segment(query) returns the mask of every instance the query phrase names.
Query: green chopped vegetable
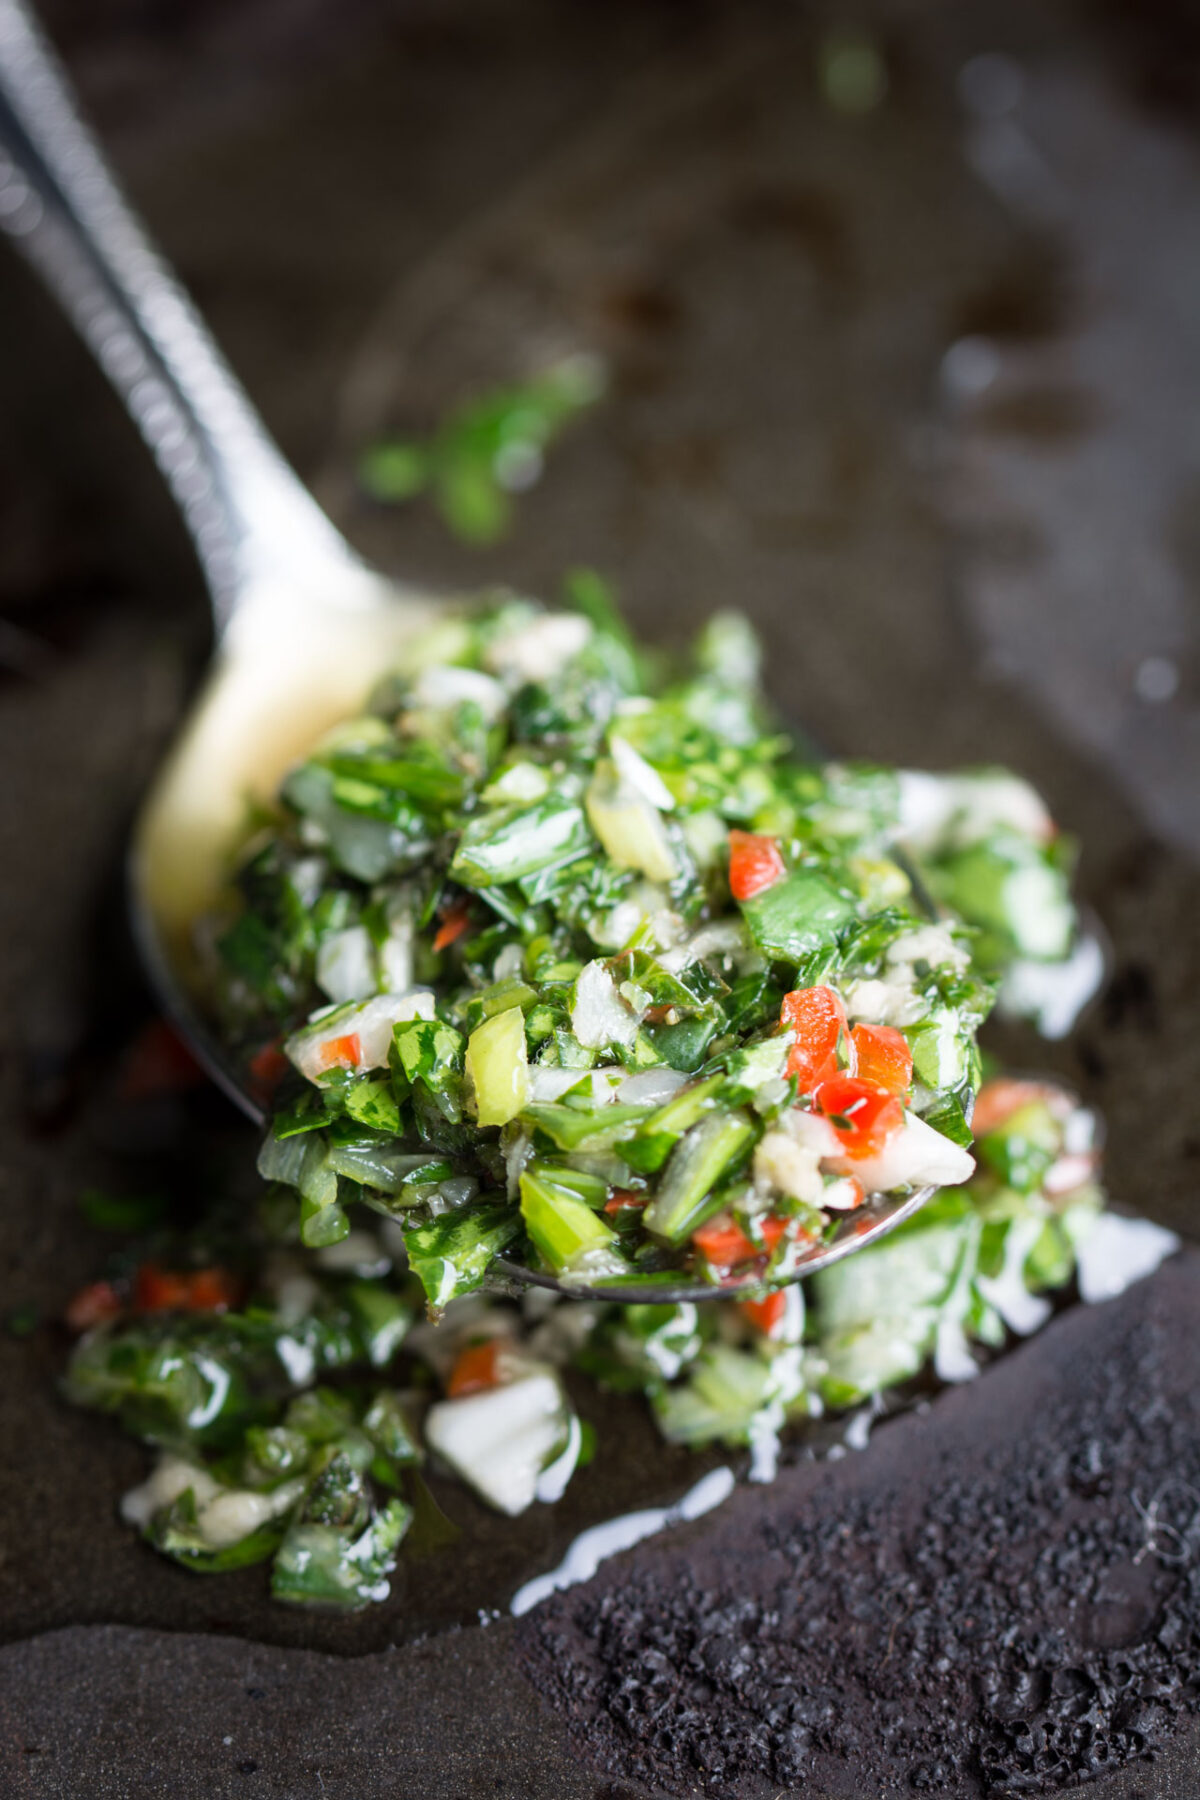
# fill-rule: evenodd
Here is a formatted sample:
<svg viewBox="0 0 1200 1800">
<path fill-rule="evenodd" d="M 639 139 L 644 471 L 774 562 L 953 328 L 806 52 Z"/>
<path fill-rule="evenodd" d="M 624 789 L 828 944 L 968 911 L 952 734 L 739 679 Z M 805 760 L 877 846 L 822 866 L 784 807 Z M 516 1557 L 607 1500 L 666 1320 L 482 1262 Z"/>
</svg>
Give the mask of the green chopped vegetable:
<svg viewBox="0 0 1200 1800">
<path fill-rule="evenodd" d="M 507 1250 L 521 1233 L 520 1216 L 503 1205 L 494 1205 L 460 1213 L 452 1213 L 409 1230 L 405 1239 L 411 1268 L 420 1279 L 433 1309 L 444 1308 L 450 1300 L 480 1288 L 494 1258 Z"/>
<path fill-rule="evenodd" d="M 521 1211 L 530 1240 L 552 1270 L 560 1273 L 578 1266 L 581 1259 L 591 1253 L 610 1250 L 615 1242 L 615 1233 L 597 1215 L 585 1200 L 577 1197 L 569 1188 L 527 1171 L 520 1179 Z"/>
<path fill-rule="evenodd" d="M 549 867 L 558 867 L 586 855 L 592 846 L 581 806 L 553 793 L 527 807 L 498 809 L 481 814 L 463 829 L 450 870 L 451 877 L 464 884 L 483 890 L 504 882 L 512 882 Z"/>
<path fill-rule="evenodd" d="M 716 1184 L 734 1170 L 746 1156 L 755 1136 L 755 1126 L 744 1112 L 712 1112 L 688 1132 L 672 1155 L 656 1197 L 647 1208 L 643 1219 L 648 1230 L 674 1244 L 683 1240 L 701 1223 L 713 1204 L 712 1195 Z"/>
<path fill-rule="evenodd" d="M 600 399 L 605 386 L 604 366 L 593 356 L 581 353 L 564 359 L 519 385 L 499 388 L 468 401 L 441 424 L 428 439 L 392 439 L 375 444 L 363 455 L 358 473 L 365 489 L 376 501 L 405 503 L 431 488 L 444 521 L 456 535 L 471 543 L 490 543 L 504 534 L 512 517 L 512 496 L 535 483 L 540 474 L 545 450 L 576 415 Z"/>
<path fill-rule="evenodd" d="M 406 1233 L 412 1268 L 446 1299 L 445 1317 L 413 1334 L 420 1285 L 391 1263 L 381 1240 L 362 1235 L 337 1252 L 273 1251 L 260 1270 L 262 1289 L 242 1313 L 123 1315 L 81 1338 L 66 1389 L 76 1402 L 115 1414 L 128 1431 L 161 1449 L 157 1467 L 122 1500 L 123 1515 L 159 1553 L 204 1576 L 269 1561 L 272 1595 L 287 1604 L 354 1610 L 386 1599 L 409 1533 L 427 1555 L 457 1538 L 417 1472 L 426 1448 L 487 1506 L 511 1515 L 557 1499 L 596 1439 L 561 1381 L 565 1362 L 601 1386 L 645 1397 L 662 1437 L 677 1445 L 746 1447 L 755 1479 L 770 1478 L 786 1427 L 868 1403 L 845 1440 L 860 1444 L 885 1391 L 919 1376 L 963 1381 L 1011 1333 L 1034 1331 L 1049 1313 L 1048 1292 L 1065 1287 L 1103 1216 L 1091 1115 L 1054 1083 L 998 1079 L 981 1091 L 980 1167 L 966 1187 L 943 1193 L 909 1224 L 807 1284 L 744 1302 L 662 1303 L 653 1289 L 670 1271 L 626 1270 L 620 1281 L 643 1288 L 645 1302 L 521 1307 L 504 1297 L 449 1304 L 478 1286 L 490 1257 L 523 1228 L 548 1266 L 567 1272 L 591 1260 L 619 1264 L 642 1189 L 610 1214 L 607 1179 L 560 1151 L 528 1157 L 519 1180 L 522 1225 L 504 1204 L 450 1210 Z M 673 1156 L 694 1175 L 701 1151 L 725 1174 L 717 1138 L 739 1114 L 719 1103 L 720 1073 L 688 1086 L 650 1114 L 686 1125 Z M 726 1181 L 714 1193 L 749 1232 L 756 1222 Z M 598 1454 L 621 1453 L 604 1430 Z"/>
<path fill-rule="evenodd" d="M 519 1007 L 513 1007 L 488 1019 L 471 1034 L 466 1053 L 466 1067 L 475 1091 L 477 1121 L 481 1127 L 505 1125 L 521 1111 L 528 1101 L 530 1088 L 524 1017 Z"/>
<path fill-rule="evenodd" d="M 272 1565 L 271 1596 L 289 1604 L 355 1610 L 387 1598 L 390 1589 L 387 1578 L 395 1568 L 397 1550 L 411 1522 L 413 1511 L 404 1501 L 393 1497 L 358 1529 L 314 1522 L 302 1518 L 289 1528 Z"/>
<path fill-rule="evenodd" d="M 839 931 L 856 917 L 855 902 L 824 875 L 812 868 L 800 867 L 760 896 L 743 903 L 742 910 L 757 946 L 772 959 L 799 965 L 815 950 L 836 944 Z"/>
<path fill-rule="evenodd" d="M 332 732 L 285 780 L 277 814 L 238 870 L 239 901 L 205 938 L 218 1028 L 236 1054 L 282 1041 L 295 1067 L 278 1092 L 260 1172 L 296 1190 L 302 1244 L 336 1248 L 364 1206 L 402 1219 L 433 1306 L 484 1279 L 488 1252 L 565 1267 L 572 1253 L 517 1191 L 525 1162 L 550 1155 L 605 1185 L 586 1196 L 587 1211 L 615 1219 L 623 1264 L 641 1280 L 672 1270 L 713 1275 L 694 1237 L 723 1206 L 746 1222 L 762 1280 L 785 1280 L 802 1229 L 820 1237 L 847 1196 L 845 1159 L 828 1149 L 807 1175 L 765 1137 L 786 1135 L 789 1110 L 822 1111 L 818 1088 L 832 1068 L 852 1079 L 857 1052 L 848 1036 L 817 1056 L 795 1038 L 811 990 L 825 990 L 851 1026 L 901 1028 L 913 1066 L 896 1091 L 933 1134 L 914 1133 L 894 1106 L 886 1127 L 923 1151 L 867 1159 L 894 1186 L 967 1177 L 970 1109 L 980 1076 L 976 1034 L 1008 969 L 1069 955 L 1075 921 L 1065 880 L 1070 860 L 1031 789 L 1000 771 L 945 777 L 804 760 L 773 727 L 758 687 L 760 655 L 746 622 L 724 614 L 702 632 L 691 665 L 649 675 L 596 576 L 577 575 L 569 588 L 576 610 L 556 614 L 511 597 L 438 625 L 375 690 L 369 712 Z M 786 1247 L 762 1223 L 792 1222 Z"/>
</svg>

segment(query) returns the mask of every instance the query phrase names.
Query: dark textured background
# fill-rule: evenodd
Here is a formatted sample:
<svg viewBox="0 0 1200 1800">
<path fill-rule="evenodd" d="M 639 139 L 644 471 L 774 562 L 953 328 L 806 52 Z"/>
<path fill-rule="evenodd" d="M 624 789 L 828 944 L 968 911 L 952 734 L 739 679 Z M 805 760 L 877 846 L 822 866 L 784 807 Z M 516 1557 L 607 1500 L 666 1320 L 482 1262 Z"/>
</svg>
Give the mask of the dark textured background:
<svg viewBox="0 0 1200 1800">
<path fill-rule="evenodd" d="M 1084 846 L 1081 884 L 1114 938 L 1114 982 L 1073 1043 L 1045 1051 L 1014 1033 L 1012 1054 L 1058 1067 L 1109 1115 L 1111 1187 L 1119 1198 L 1188 1230 L 1200 1150 L 1196 1111 L 1198 724 L 1200 293 L 1199 33 L 1190 7 L 877 5 L 856 8 L 514 0 L 240 0 L 240 4 L 58 3 L 49 16 L 123 178 L 293 460 L 361 546 L 404 576 L 446 588 L 502 577 L 551 596 L 565 567 L 590 561 L 614 578 L 639 629 L 669 642 L 716 604 L 742 605 L 765 632 L 775 698 L 834 748 L 920 765 L 996 758 L 1031 775 Z M 53 1398 L 64 1341 L 51 1328 L 0 1343 L 1 1720 L 9 1790 L 29 1794 L 242 1793 L 635 1796 L 568 1762 L 565 1732 L 509 1665 L 509 1626 L 474 1623 L 593 1519 L 679 1491 L 699 1465 L 658 1449 L 637 1413 L 613 1407 L 598 1422 L 630 1447 L 579 1477 L 562 1508 L 509 1526 L 445 1490 L 465 1537 L 450 1555 L 409 1564 L 390 1605 L 349 1624 L 283 1613 L 266 1605 L 260 1570 L 206 1584 L 150 1556 L 112 1519 L 114 1499 L 144 1465 L 141 1452 Z M 204 600 L 187 546 L 130 427 L 32 281 L 4 251 L 0 271 L 0 808 L 0 1075 L 10 1127 L 0 1150 L 0 1256 L 6 1304 L 35 1304 L 51 1319 L 106 1249 L 77 1219 L 82 1187 L 165 1179 L 185 1156 L 193 1186 L 246 1163 L 248 1140 L 218 1106 L 121 1110 L 111 1068 L 139 1013 L 120 927 L 118 860 L 128 818 L 206 653 Z M 453 545 L 429 512 L 379 513 L 354 495 L 353 453 L 387 424 L 424 425 L 462 395 L 573 347 L 600 348 L 613 364 L 614 394 L 557 449 L 508 542 L 485 553 Z M 829 110 L 815 76 L 825 31 L 869 21 L 888 60 L 888 97 L 861 119 Z M 972 114 L 958 91 L 963 62 L 985 50 L 1014 54 L 1024 83 L 1010 111 Z M 265 1737 L 243 1695 L 287 1667 L 285 1717 Z M 1185 1796 L 1189 1756 L 1112 1791 Z M 1169 659 L 1179 688 L 1160 704 L 1139 697 L 1139 669 Z"/>
</svg>

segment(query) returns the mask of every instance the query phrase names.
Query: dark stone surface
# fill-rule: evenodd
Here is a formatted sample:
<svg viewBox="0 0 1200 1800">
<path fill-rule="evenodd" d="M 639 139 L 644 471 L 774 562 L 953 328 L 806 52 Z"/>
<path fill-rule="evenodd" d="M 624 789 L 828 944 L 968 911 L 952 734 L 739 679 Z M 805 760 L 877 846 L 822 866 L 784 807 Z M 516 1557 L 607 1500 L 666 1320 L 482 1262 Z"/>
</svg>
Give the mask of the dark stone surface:
<svg viewBox="0 0 1200 1800">
<path fill-rule="evenodd" d="M 866 1451 L 835 1464 L 790 1467 L 770 1491 L 743 1489 L 709 1518 L 608 1565 L 593 1582 L 528 1615 L 353 1659 L 197 1633 L 170 1634 L 118 1626 L 70 1627 L 0 1649 L 0 1791 L 39 1800 L 158 1800 L 266 1793 L 294 1800 L 468 1800 L 631 1800 L 652 1793 L 632 1771 L 661 1773 L 671 1794 L 705 1792 L 747 1800 L 912 1793 L 911 1769 L 944 1763 L 921 1791 L 977 1800 L 977 1765 L 959 1760 L 966 1728 L 985 1720 L 984 1749 L 995 1760 L 1027 1714 L 1032 1728 L 1096 1744 L 1099 1767 L 1117 1729 L 1161 1752 L 1091 1786 L 1097 1800 L 1193 1800 L 1195 1739 L 1176 1736 L 1200 1654 L 1200 1607 L 1194 1567 L 1143 1550 L 1149 1533 L 1133 1501 L 1152 1502 L 1172 1443 L 1183 1475 L 1200 1459 L 1194 1374 L 1200 1329 L 1200 1254 L 1191 1251 L 1123 1300 L 1062 1316 L 970 1390 L 959 1389 L 879 1430 Z M 667 1678 L 665 1646 L 697 1626 L 697 1596 L 729 1617 L 697 1633 L 711 1698 L 703 1742 L 682 1714 L 698 1677 L 683 1664 Z M 1045 1691 L 1069 1672 L 1072 1695 L 1087 1681 L 1125 1687 L 1105 1735 Z M 808 1707 L 817 1729 L 767 1734 L 755 1711 L 766 1680 L 783 1710 Z M 975 1582 L 971 1606 L 1004 1614 L 1013 1642 L 993 1647 L 961 1607 Z M 605 1665 L 634 1609 L 642 1609 L 621 1667 Z M 628 1674 L 637 1675 L 627 1708 L 596 1703 L 617 1691 Z M 1075 1435 L 1099 1432 L 1099 1458 L 1078 1457 Z M 1172 1518 L 1195 1539 L 1195 1498 Z M 521 1667 L 554 1697 L 554 1712 L 538 1703 Z M 755 1645 L 738 1675 L 730 1663 L 745 1642 Z M 704 1748 L 705 1766 L 688 1768 L 688 1748 Z M 819 1600 L 825 1630 L 805 1629 Z M 657 1713 L 653 1734 L 637 1725 Z"/>
<path fill-rule="evenodd" d="M 462 1632 L 399 1651 L 345 1661 L 303 1650 L 282 1650 L 219 1636 L 178 1636 L 114 1626 L 66 1629 L 0 1652 L 5 1738 L 0 1764 L 6 1794 L 37 1797 L 87 1796 L 87 1800 L 208 1800 L 212 1797 L 270 1795 L 293 1800 L 435 1800 L 578 1800 L 623 1791 L 589 1777 L 568 1755 L 563 1732 L 512 1667 L 510 1629 Z"/>
<path fill-rule="evenodd" d="M 1059 1068 L 1109 1115 L 1111 1186 L 1121 1199 L 1188 1231 L 1195 1207 L 1198 963 L 1194 417 L 1200 389 L 1200 178 L 1185 31 L 1164 8 L 869 7 L 890 71 L 885 103 L 855 119 L 822 104 L 815 73 L 829 11 L 632 4 L 252 0 L 162 8 L 58 3 L 52 15 L 125 179 L 293 458 L 363 548 L 400 574 L 447 588 L 502 578 L 551 595 L 565 567 L 588 560 L 616 579 L 638 628 L 670 641 L 716 604 L 742 604 L 766 633 L 776 699 L 835 748 L 921 765 L 1000 759 L 1031 775 L 1084 846 L 1081 884 L 1114 938 L 1114 984 L 1074 1041 L 1049 1051 L 1009 1033 L 1010 1054 Z M 407 1564 L 392 1604 L 356 1622 L 310 1618 L 269 1607 L 259 1572 L 199 1582 L 142 1550 L 112 1516 L 143 1455 L 53 1398 L 64 1342 L 48 1324 L 28 1339 L 0 1338 L 0 1627 L 6 1743 L 37 1743 L 29 1723 L 51 1718 L 59 1759 L 14 1761 L 13 1792 L 107 1795 L 170 1791 L 320 1793 L 632 1795 L 562 1760 L 566 1735 L 510 1665 L 511 1628 L 473 1623 L 594 1519 L 680 1491 L 699 1466 L 659 1449 L 634 1411 L 605 1411 L 601 1441 L 628 1443 L 573 1484 L 563 1508 L 507 1525 L 445 1490 L 465 1535 L 451 1555 Z M 0 1056 L 0 1258 L 5 1306 L 35 1304 L 49 1320 L 107 1249 L 77 1218 L 86 1186 L 218 1181 L 246 1167 L 248 1139 L 220 1109 L 121 1111 L 111 1069 L 143 1006 L 121 935 L 117 868 L 128 819 L 204 657 L 207 620 L 188 549 L 130 429 L 66 331 L 4 252 L 0 297 L 0 1004 L 9 1028 Z M 380 513 L 356 497 L 349 471 L 361 442 L 391 422 L 425 422 L 469 390 L 573 346 L 603 349 L 613 364 L 613 396 L 560 446 L 507 543 L 484 553 L 452 544 L 428 512 Z M 971 54 L 1000 49 L 1019 57 L 1022 105 L 990 139 L 963 114 L 955 79 Z M 228 1698 L 247 1662 L 278 1672 L 290 1663 L 287 1729 L 242 1740 L 255 1706 Z M 1113 1791 L 1184 1798 L 1185 1752 Z M 1138 670 L 1152 656 L 1172 661 L 1179 689 L 1161 705 L 1139 697 Z M 964 336 L 985 339 L 991 378 L 973 389 L 947 350 Z M 307 1653 L 377 1651 L 401 1639 L 407 1647 L 348 1664 Z M 349 1716 L 374 1760 L 347 1762 Z M 1007 181 L 1004 144 L 1037 179 Z M 428 1735 L 451 1716 L 443 1768 Z M 954 1402 L 966 1419 L 992 1380 Z"/>
<path fill-rule="evenodd" d="M 767 1493 L 743 1489 L 681 1544 L 641 1550 L 520 1621 L 521 1660 L 601 1772 L 632 1773 L 676 1793 L 753 1794 L 767 1783 L 834 1793 L 912 1791 L 971 1796 L 1045 1795 L 1158 1755 L 1189 1729 L 1200 1700 L 1200 1409 L 1194 1374 L 1200 1363 L 1200 1256 L 1194 1250 L 1097 1315 L 1077 1308 L 989 1371 L 976 1389 L 944 1394 L 927 1413 L 891 1422 L 861 1457 L 783 1472 Z M 1193 1747 L 1186 1736 L 1176 1751 L 1185 1766 Z"/>
</svg>

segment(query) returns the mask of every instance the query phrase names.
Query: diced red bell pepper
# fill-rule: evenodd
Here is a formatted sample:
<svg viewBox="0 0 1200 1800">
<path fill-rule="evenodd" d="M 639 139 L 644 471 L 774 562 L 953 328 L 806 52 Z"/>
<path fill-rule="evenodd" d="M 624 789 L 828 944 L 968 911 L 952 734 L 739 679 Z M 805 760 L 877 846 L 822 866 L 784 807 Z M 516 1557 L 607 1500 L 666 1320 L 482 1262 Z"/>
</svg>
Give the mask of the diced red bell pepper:
<svg viewBox="0 0 1200 1800">
<path fill-rule="evenodd" d="M 503 1340 L 494 1337 L 466 1347 L 459 1353 L 447 1384 L 447 1397 L 455 1398 L 501 1386 L 504 1377 L 502 1360 L 505 1347 Z"/>
<path fill-rule="evenodd" d="M 662 1004 L 649 1007 L 643 1015 L 643 1023 L 652 1026 L 675 1022 L 678 1016 L 675 1008 L 669 1004 Z"/>
<path fill-rule="evenodd" d="M 645 1191 L 640 1193 L 626 1190 L 616 1190 L 605 1204 L 604 1211 L 612 1217 L 625 1210 L 645 1208 L 650 1196 Z"/>
<path fill-rule="evenodd" d="M 140 1312 L 152 1312 L 176 1310 L 186 1310 L 189 1291 L 188 1277 L 184 1274 L 165 1270 L 148 1262 L 137 1269 L 134 1287 L 134 1308 Z"/>
<path fill-rule="evenodd" d="M 876 1083 L 901 1098 L 906 1097 L 912 1089 L 913 1057 L 907 1042 L 899 1031 L 886 1025 L 859 1023 L 851 1031 L 854 1071 L 859 1077 Z"/>
<path fill-rule="evenodd" d="M 441 922 L 433 943 L 434 952 L 440 952 L 453 944 L 468 930 L 470 923 L 470 910 L 469 901 L 462 899 L 451 903 L 441 915 Z"/>
<path fill-rule="evenodd" d="M 756 1248 L 727 1213 L 722 1212 L 702 1225 L 693 1235 L 693 1242 L 711 1265 L 727 1268 L 756 1254 Z"/>
<path fill-rule="evenodd" d="M 255 1089 L 269 1096 L 275 1092 L 290 1067 L 289 1061 L 276 1040 L 265 1045 L 255 1053 L 248 1063 L 248 1072 Z"/>
<path fill-rule="evenodd" d="M 822 1083 L 816 1097 L 817 1107 L 832 1124 L 845 1153 L 850 1159 L 865 1159 L 877 1155 L 893 1132 L 904 1124 L 904 1111 L 900 1101 L 883 1087 L 857 1076 L 839 1075 Z"/>
<path fill-rule="evenodd" d="M 764 1243 L 768 1253 L 773 1253 L 779 1242 L 785 1234 L 787 1227 L 786 1219 L 772 1215 L 762 1219 L 760 1228 Z"/>
<path fill-rule="evenodd" d="M 826 1187 L 821 1204 L 825 1209 L 843 1213 L 851 1212 L 864 1203 L 865 1195 L 862 1185 L 857 1179 L 851 1176 L 843 1176 L 834 1183 Z"/>
<path fill-rule="evenodd" d="M 736 901 L 747 901 L 769 888 L 786 875 L 786 866 L 775 837 L 750 833 L 732 828 L 729 833 L 730 859 L 729 877 L 731 893 Z"/>
<path fill-rule="evenodd" d="M 232 1309 L 240 1299 L 241 1285 L 227 1270 L 213 1266 L 195 1271 L 190 1278 L 188 1306 L 191 1311 L 224 1311 Z"/>
<path fill-rule="evenodd" d="M 320 1045 L 320 1059 L 323 1070 L 337 1067 L 356 1069 L 361 1059 L 361 1042 L 358 1034 L 353 1032 L 326 1040 Z"/>
<path fill-rule="evenodd" d="M 207 1077 L 176 1030 L 166 1019 L 150 1020 L 124 1053 L 119 1082 L 120 1097 L 124 1100 L 135 1101 L 162 1094 L 186 1091 L 203 1085 Z"/>
<path fill-rule="evenodd" d="M 747 1236 L 727 1212 L 721 1212 L 701 1226 L 693 1235 L 693 1242 L 712 1266 L 724 1268 L 773 1252 L 786 1229 L 786 1220 L 769 1215 L 761 1221 L 762 1246 L 755 1243 Z"/>
<path fill-rule="evenodd" d="M 750 1323 L 766 1337 L 772 1337 L 777 1332 L 785 1317 L 787 1306 L 787 1296 L 781 1291 L 777 1291 L 760 1300 L 740 1302 L 740 1310 Z"/>
<path fill-rule="evenodd" d="M 120 1316 L 124 1309 L 123 1302 L 112 1284 L 106 1281 L 97 1281 L 82 1288 L 73 1296 L 66 1309 L 64 1317 L 68 1328 L 77 1333 L 82 1333 Z"/>
<path fill-rule="evenodd" d="M 226 1311 L 235 1305 L 239 1296 L 239 1284 L 230 1272 L 215 1266 L 193 1271 L 172 1271 L 147 1262 L 137 1269 L 134 1287 L 134 1309 L 139 1312 L 188 1311 L 195 1312 Z"/>
<path fill-rule="evenodd" d="M 842 1037 L 849 1031 L 844 1004 L 832 988 L 821 986 L 788 992 L 781 1006 L 781 1023 L 795 1032 L 795 1040 L 788 1057 L 787 1074 L 797 1079 L 799 1092 L 814 1094 L 821 1084 L 839 1074 L 837 1053 Z"/>
<path fill-rule="evenodd" d="M 1052 1084 L 1006 1077 L 1000 1077 L 984 1083 L 978 1094 L 972 1119 L 972 1129 L 977 1138 L 986 1136 L 998 1129 L 1020 1108 L 1035 1101 L 1046 1101 L 1053 1110 L 1063 1107 L 1064 1093 Z"/>
</svg>

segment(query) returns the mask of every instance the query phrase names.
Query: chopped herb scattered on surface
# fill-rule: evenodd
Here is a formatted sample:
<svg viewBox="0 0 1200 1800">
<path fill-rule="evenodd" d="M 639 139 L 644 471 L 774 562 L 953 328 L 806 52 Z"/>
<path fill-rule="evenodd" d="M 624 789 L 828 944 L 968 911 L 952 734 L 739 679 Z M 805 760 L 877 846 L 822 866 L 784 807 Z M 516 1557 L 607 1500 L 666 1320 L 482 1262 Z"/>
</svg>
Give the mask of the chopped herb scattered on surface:
<svg viewBox="0 0 1200 1800">
<path fill-rule="evenodd" d="M 199 929 L 199 962 L 220 1028 L 269 1112 L 260 1209 L 230 1234 L 227 1208 L 180 1237 L 158 1204 L 90 1194 L 85 1216 L 100 1228 L 147 1233 L 69 1304 L 66 1321 L 79 1335 L 65 1392 L 159 1450 L 158 1465 L 121 1508 L 159 1550 L 201 1574 L 270 1560 L 272 1593 L 289 1603 L 354 1609 L 384 1599 L 407 1530 L 432 1504 L 418 1469 L 426 1457 L 508 1515 L 558 1498 L 594 1442 L 563 1373 L 645 1397 L 669 1442 L 747 1447 L 752 1477 L 770 1477 L 786 1424 L 866 1404 L 913 1378 L 967 1379 L 983 1352 L 1038 1326 L 1097 1245 L 1129 1228 L 1103 1209 L 1091 1115 L 1054 1084 L 981 1077 L 976 1035 L 997 991 L 1043 1019 L 1046 983 L 1084 997 L 1067 847 L 1029 786 L 1000 770 L 941 776 L 801 760 L 774 726 L 758 689 L 759 647 L 741 618 L 714 618 L 684 670 L 651 673 L 595 575 L 578 573 L 560 614 L 511 597 L 442 624 L 286 779 L 275 816 L 244 850 L 228 912 Z M 913 1221 L 807 1284 L 786 1286 L 800 1259 L 875 1193 L 941 1188 Z M 481 1292 L 498 1256 L 557 1274 L 565 1284 L 638 1283 L 644 1303 Z M 654 1284 L 681 1271 L 713 1285 L 713 1305 L 656 1301 Z M 1161 1232 L 1129 1253 L 1147 1267 L 1172 1246 Z M 720 1298 L 722 1284 L 749 1276 L 750 1297 Z"/>
<path fill-rule="evenodd" d="M 556 1500 L 585 1458 L 590 1431 L 566 1391 L 565 1369 L 646 1399 L 665 1439 L 695 1447 L 715 1442 L 750 1448 L 753 1477 L 772 1475 L 784 1426 L 859 1406 L 927 1371 L 952 1382 L 975 1374 L 978 1356 L 1037 1328 L 1050 1313 L 1049 1293 L 1064 1289 L 1094 1254 L 1129 1258 L 1105 1233 L 1157 1229 L 1129 1224 L 1103 1209 L 1092 1115 L 1054 1084 L 995 1079 L 981 1090 L 978 1173 L 885 1240 L 800 1287 L 705 1306 L 576 1302 L 532 1289 L 519 1301 L 473 1294 L 454 1302 L 436 1325 L 422 1318 L 422 1285 L 405 1269 L 406 1237 L 392 1220 L 321 1250 L 259 1240 L 257 1267 L 238 1277 L 197 1260 L 204 1250 L 178 1243 L 170 1263 L 137 1264 L 75 1296 L 67 1318 L 81 1335 L 64 1384 L 68 1399 L 114 1416 L 125 1430 L 159 1450 L 156 1468 L 122 1503 L 122 1514 L 153 1546 L 199 1574 L 270 1560 L 272 1594 L 289 1603 L 355 1609 L 387 1597 L 389 1576 L 425 1492 L 418 1470 L 428 1457 L 469 1486 L 485 1504 L 510 1515 Z M 1169 1234 L 1158 1234 L 1156 1259 L 1170 1250 Z"/>
<path fill-rule="evenodd" d="M 403 503 L 431 490 L 443 519 L 455 535 L 471 543 L 490 543 L 502 537 L 512 521 L 513 496 L 533 486 L 541 476 L 546 450 L 575 416 L 597 401 L 605 390 L 604 364 L 594 355 L 582 353 L 564 359 L 524 383 L 497 389 L 475 399 L 453 413 L 427 439 L 393 438 L 374 445 L 362 456 L 358 476 L 371 498 L 387 503 Z"/>
</svg>

